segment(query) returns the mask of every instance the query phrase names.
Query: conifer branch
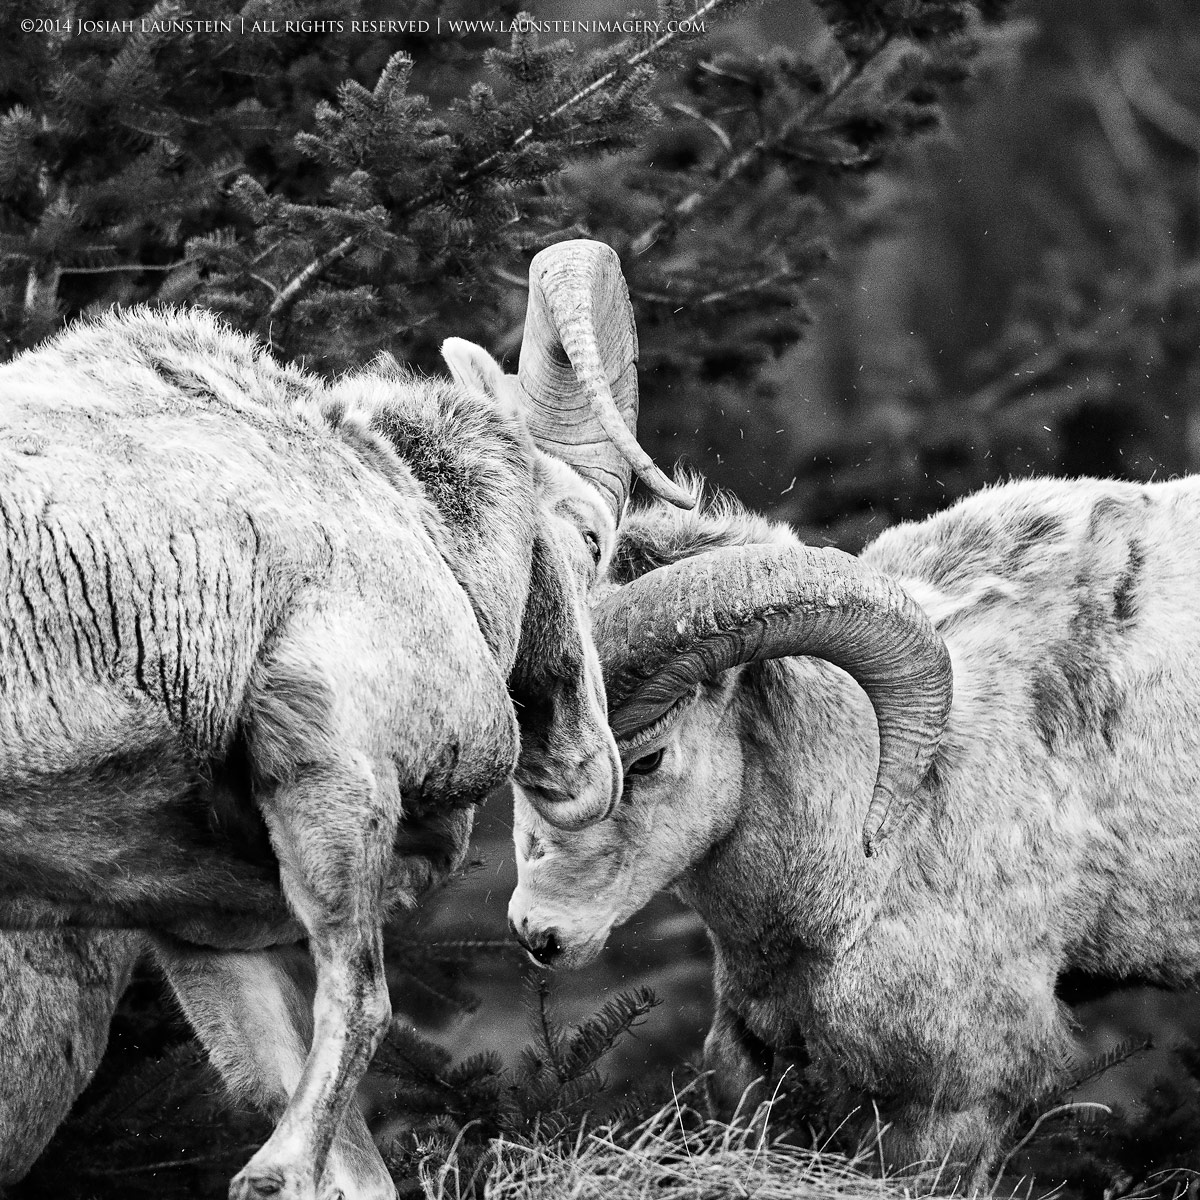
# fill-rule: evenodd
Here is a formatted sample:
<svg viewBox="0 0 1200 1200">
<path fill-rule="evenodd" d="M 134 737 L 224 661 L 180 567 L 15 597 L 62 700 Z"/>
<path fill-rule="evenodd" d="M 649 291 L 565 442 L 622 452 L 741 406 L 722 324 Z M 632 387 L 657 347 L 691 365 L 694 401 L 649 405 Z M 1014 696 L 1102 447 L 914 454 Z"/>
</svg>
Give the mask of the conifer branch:
<svg viewBox="0 0 1200 1200">
<path fill-rule="evenodd" d="M 123 1167 L 106 1167 L 95 1173 L 105 1178 L 133 1176 L 165 1170 L 227 1165 L 232 1157 L 245 1153 L 251 1153 L 257 1146 L 256 1142 L 250 1141 L 238 1147 L 215 1154 L 186 1158 L 169 1159 Z"/>
<path fill-rule="evenodd" d="M 1176 100 L 1158 81 L 1145 61 L 1144 54 L 1129 50 L 1115 60 L 1115 73 L 1125 95 L 1136 112 L 1160 133 L 1200 155 L 1200 116 Z"/>
<path fill-rule="evenodd" d="M 75 275 L 102 274 L 126 272 L 167 272 L 196 263 L 198 259 L 186 258 L 167 264 L 149 264 L 133 263 L 86 267 L 63 267 L 59 272 L 63 275 Z"/>
<path fill-rule="evenodd" d="M 705 204 L 720 195 L 724 190 L 751 170 L 763 158 L 780 150 L 790 132 L 803 123 L 824 112 L 861 77 L 867 66 L 891 41 L 890 35 L 883 35 L 864 59 L 849 62 L 834 82 L 816 102 L 786 124 L 773 136 L 760 138 L 729 160 L 709 184 L 688 194 L 631 241 L 630 255 L 636 257 L 646 252 L 663 234 L 681 224 Z M 726 73 L 714 67 L 712 73 Z M 864 165 L 844 163 L 838 165 Z"/>
<path fill-rule="evenodd" d="M 678 27 L 665 33 L 579 90 L 528 126 L 506 146 L 495 151 L 470 167 L 457 173 L 444 183 L 426 190 L 397 208 L 394 215 L 398 218 L 409 217 L 494 171 L 513 153 L 530 141 L 541 128 L 587 100 L 629 72 L 668 48 L 686 34 Z M 356 237 L 352 233 L 312 260 L 279 291 L 266 315 L 266 319 L 283 316 L 326 270 L 349 255 L 356 246 Z M 694 23 L 736 0 L 707 0 L 688 19 Z"/>
<path fill-rule="evenodd" d="M 347 256 L 355 248 L 356 240 L 354 235 L 348 235 L 339 242 L 312 260 L 277 293 L 263 320 L 264 324 L 274 318 L 282 315 L 296 303 L 307 288 L 328 268 Z"/>
<path fill-rule="evenodd" d="M 516 955 L 523 953 L 512 938 L 493 938 L 491 939 L 453 939 L 430 941 L 427 945 L 432 955 L 442 960 L 451 959 L 457 960 L 464 955 L 470 957 L 482 953 L 491 954 L 495 953 Z"/>
<path fill-rule="evenodd" d="M 635 257 L 644 253 L 669 229 L 683 222 L 703 205 L 752 168 L 771 147 L 774 142 L 760 139 L 731 159 L 707 188 L 695 190 L 678 202 L 665 214 L 657 219 L 631 242 L 630 254 Z"/>
<path fill-rule="evenodd" d="M 741 284 L 696 295 L 678 294 L 650 291 L 634 287 L 630 289 L 632 298 L 646 302 L 672 305 L 677 308 L 681 306 L 714 305 L 756 294 L 778 284 L 795 282 L 801 275 L 788 266 Z"/>
<path fill-rule="evenodd" d="M 1154 1042 L 1152 1038 L 1131 1038 L 1120 1042 L 1115 1046 L 1086 1064 L 1078 1071 L 1072 1074 L 1065 1092 L 1075 1091 L 1084 1085 L 1094 1080 L 1113 1068 L 1127 1061 L 1137 1055 L 1154 1049 Z"/>
<path fill-rule="evenodd" d="M 563 1080 L 556 1043 L 548 1011 L 549 987 L 544 977 L 539 977 L 537 984 L 537 1014 L 539 1033 L 548 1057 L 548 1063 L 553 1070 L 556 1079 L 560 1084 Z"/>
<path fill-rule="evenodd" d="M 715 120 L 708 117 L 694 106 L 680 102 L 672 102 L 665 106 L 667 110 L 680 113 L 691 118 L 708 129 L 718 141 L 726 152 L 732 153 L 734 148 L 733 143 L 725 129 Z"/>
<path fill-rule="evenodd" d="M 1110 348 L 1140 326 L 1149 315 L 1164 310 L 1172 299 L 1200 285 L 1200 262 L 1192 262 L 1179 269 L 1162 285 L 1149 288 L 1137 301 L 1126 306 L 1103 326 L 1092 325 L 1059 335 L 1054 342 L 1036 349 L 1002 376 L 976 390 L 963 401 L 964 408 L 981 416 L 986 416 L 1016 401 L 1029 396 L 1054 375 Z"/>
<path fill-rule="evenodd" d="M 451 178 L 451 188 L 456 189 L 486 174 L 500 164 L 505 156 L 520 148 L 535 135 L 539 127 L 552 121 L 597 93 L 621 76 L 647 61 L 685 35 L 678 28 L 664 34 L 651 43 L 593 81 L 526 128 L 509 146 L 488 156 L 479 163 Z M 732 0 L 707 0 L 688 20 L 696 21 L 734 1 Z M 429 189 L 406 206 L 406 212 L 422 207 L 444 193 L 438 189 Z"/>
</svg>

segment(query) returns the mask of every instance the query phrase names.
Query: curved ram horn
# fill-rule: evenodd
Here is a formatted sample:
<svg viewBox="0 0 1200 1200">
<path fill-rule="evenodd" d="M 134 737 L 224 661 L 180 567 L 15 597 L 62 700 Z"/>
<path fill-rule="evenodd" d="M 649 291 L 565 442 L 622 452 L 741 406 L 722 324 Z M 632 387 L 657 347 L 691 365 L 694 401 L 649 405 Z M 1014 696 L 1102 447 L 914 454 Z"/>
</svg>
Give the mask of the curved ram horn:
<svg viewBox="0 0 1200 1200">
<path fill-rule="evenodd" d="M 868 857 L 898 824 L 928 768 L 946 725 L 952 698 L 952 674 L 948 651 L 921 608 L 893 580 L 840 551 L 802 547 L 745 546 L 707 552 L 655 570 L 610 594 L 593 611 L 593 631 L 604 669 L 610 724 L 619 742 L 630 740 L 657 720 L 698 683 L 736 665 L 803 654 L 824 659 L 848 672 L 866 692 L 876 713 L 880 745 L 878 773 L 862 836 Z"/>
<path fill-rule="evenodd" d="M 573 239 L 544 249 L 531 261 L 529 297 L 518 375 L 524 397 L 527 424 L 538 446 L 566 462 L 597 487 L 609 502 L 618 523 L 628 494 L 631 468 L 656 495 L 679 507 L 692 508 L 694 498 L 666 477 L 637 443 L 638 388 L 636 370 L 638 348 L 632 310 L 617 254 L 605 243 Z"/>
</svg>

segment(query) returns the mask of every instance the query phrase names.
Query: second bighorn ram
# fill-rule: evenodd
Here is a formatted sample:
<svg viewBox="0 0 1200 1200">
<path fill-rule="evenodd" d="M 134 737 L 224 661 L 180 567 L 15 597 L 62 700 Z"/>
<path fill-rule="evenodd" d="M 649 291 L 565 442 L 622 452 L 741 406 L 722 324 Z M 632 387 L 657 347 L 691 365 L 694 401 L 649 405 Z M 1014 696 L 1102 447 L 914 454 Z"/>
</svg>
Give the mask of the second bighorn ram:
<svg viewBox="0 0 1200 1200">
<path fill-rule="evenodd" d="M 454 384 L 414 377 L 386 363 L 330 383 L 274 361 L 261 346 L 200 312 L 133 312 L 75 326 L 0 371 L 0 928 L 107 927 L 145 930 L 183 1008 L 226 1080 L 277 1116 L 275 1132 L 232 1183 L 234 1198 L 391 1197 L 394 1188 L 350 1097 L 390 1016 L 380 926 L 390 905 L 411 902 L 462 859 L 475 804 L 514 770 L 545 820 L 568 827 L 606 815 L 620 794 L 620 772 L 587 614 L 587 591 L 608 556 L 633 465 L 655 488 L 687 503 L 636 446 L 636 334 L 615 254 L 599 244 L 568 242 L 535 258 L 520 376 L 509 380 L 482 350 L 453 340 L 445 348 Z M 292 945 L 304 939 L 315 967 L 315 997 Z"/>
<path fill-rule="evenodd" d="M 1145 485 L 1095 480 L 1031 480 L 985 490 L 932 519 L 889 529 L 857 558 L 801 546 L 789 529 L 723 504 L 691 514 L 656 505 L 626 518 L 594 627 L 627 784 L 612 815 L 574 833 L 555 828 L 518 794 L 515 831 L 519 878 L 509 915 L 523 942 L 539 960 L 579 966 L 658 889 L 670 888 L 705 919 L 714 946 L 716 1010 L 705 1053 L 717 1109 L 729 1115 L 756 1077 L 807 1063 L 834 1106 L 886 1127 L 882 1147 L 893 1166 L 956 1160 L 981 1183 L 1016 1115 L 1058 1081 L 1072 1048 L 1072 1019 L 1054 992 L 1065 972 L 1193 988 L 1200 979 L 1200 659 L 1200 479 Z"/>
</svg>

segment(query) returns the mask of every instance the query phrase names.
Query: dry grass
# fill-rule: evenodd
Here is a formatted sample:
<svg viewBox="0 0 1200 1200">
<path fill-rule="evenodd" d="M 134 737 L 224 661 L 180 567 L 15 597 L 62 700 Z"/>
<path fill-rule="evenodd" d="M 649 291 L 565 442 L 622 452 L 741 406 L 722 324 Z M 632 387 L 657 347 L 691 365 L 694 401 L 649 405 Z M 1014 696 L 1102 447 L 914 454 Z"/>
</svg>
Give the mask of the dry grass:
<svg viewBox="0 0 1200 1200">
<path fill-rule="evenodd" d="M 868 1174 L 868 1161 L 786 1145 L 757 1124 L 751 1128 L 708 1122 L 699 1128 L 686 1127 L 678 1104 L 670 1104 L 632 1131 L 605 1129 L 582 1133 L 573 1145 L 494 1142 L 487 1163 L 480 1168 L 485 1200 L 892 1200 L 910 1200 L 951 1191 L 934 1171 L 923 1176 L 886 1179 Z M 470 1200 L 473 1183 L 452 1155 L 448 1163 L 421 1171 L 428 1200 Z"/>
</svg>

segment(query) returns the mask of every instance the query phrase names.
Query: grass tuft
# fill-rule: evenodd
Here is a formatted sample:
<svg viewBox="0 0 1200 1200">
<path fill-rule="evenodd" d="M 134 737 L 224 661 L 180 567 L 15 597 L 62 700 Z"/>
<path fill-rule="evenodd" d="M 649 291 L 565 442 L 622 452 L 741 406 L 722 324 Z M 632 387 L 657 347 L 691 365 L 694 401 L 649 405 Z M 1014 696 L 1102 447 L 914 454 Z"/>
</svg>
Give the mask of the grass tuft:
<svg viewBox="0 0 1200 1200">
<path fill-rule="evenodd" d="M 564 1140 L 521 1142 L 497 1138 L 480 1193 L 478 1176 L 460 1175 L 454 1156 L 420 1173 L 428 1200 L 466 1200 L 479 1193 L 491 1200 L 820 1200 L 912 1200 L 948 1191 L 936 1175 L 883 1179 L 869 1174 L 869 1154 L 848 1158 L 832 1152 L 789 1145 L 766 1129 L 766 1105 L 751 1124 L 733 1126 L 701 1118 L 674 1099 L 645 1121 L 628 1129 L 610 1127 L 580 1132 L 574 1143 Z"/>
</svg>

